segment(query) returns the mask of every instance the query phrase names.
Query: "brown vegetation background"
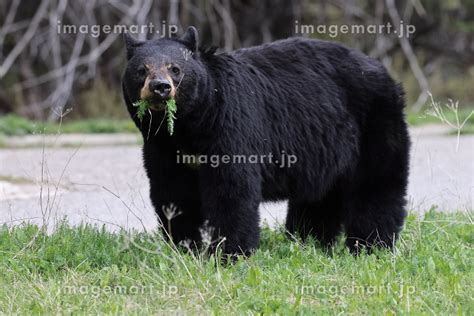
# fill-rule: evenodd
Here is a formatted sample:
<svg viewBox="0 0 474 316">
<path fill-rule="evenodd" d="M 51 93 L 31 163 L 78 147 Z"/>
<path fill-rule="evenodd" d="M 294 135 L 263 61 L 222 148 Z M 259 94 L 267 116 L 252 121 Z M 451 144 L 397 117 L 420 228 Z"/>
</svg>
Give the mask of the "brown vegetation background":
<svg viewBox="0 0 474 316">
<path fill-rule="evenodd" d="M 64 34 L 58 32 L 58 25 L 143 25 L 152 22 L 159 27 L 164 22 L 177 25 L 181 32 L 187 25 L 195 25 L 200 33 L 201 44 L 218 46 L 223 51 L 264 43 L 294 35 L 296 20 L 299 24 L 322 25 L 384 24 L 388 22 L 410 24 L 416 26 L 416 32 L 408 38 L 400 38 L 394 34 L 340 34 L 334 38 L 327 34 L 311 34 L 306 36 L 344 42 L 383 62 L 397 80 L 402 81 L 407 91 L 408 101 L 412 110 L 419 111 L 427 101 L 427 92 L 431 91 L 438 99 L 458 99 L 461 106 L 472 107 L 474 102 L 474 0 L 400 0 L 363 0 L 353 1 L 331 0 L 195 0 L 165 0 L 161 1 L 143 0 L 101 0 L 79 1 L 57 0 L 12 0 L 0 2 L 0 114 L 13 113 L 34 119 L 54 120 L 60 112 L 72 107 L 72 117 L 103 117 L 110 118 L 126 116 L 122 102 L 120 79 L 125 63 L 125 56 L 120 33 L 101 34 L 97 37 L 86 34 Z M 150 34 L 139 34 L 140 39 L 150 38 Z"/>
</svg>

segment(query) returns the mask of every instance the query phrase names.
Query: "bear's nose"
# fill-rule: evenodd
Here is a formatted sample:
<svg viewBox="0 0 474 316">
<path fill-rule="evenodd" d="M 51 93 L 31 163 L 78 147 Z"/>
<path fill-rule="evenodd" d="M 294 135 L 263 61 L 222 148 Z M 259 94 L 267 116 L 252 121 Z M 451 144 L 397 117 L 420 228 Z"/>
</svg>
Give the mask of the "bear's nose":
<svg viewBox="0 0 474 316">
<path fill-rule="evenodd" d="M 171 84 L 166 80 L 158 79 L 154 79 L 149 82 L 149 90 L 157 96 L 163 99 L 167 98 L 169 95 L 171 91 Z"/>
</svg>

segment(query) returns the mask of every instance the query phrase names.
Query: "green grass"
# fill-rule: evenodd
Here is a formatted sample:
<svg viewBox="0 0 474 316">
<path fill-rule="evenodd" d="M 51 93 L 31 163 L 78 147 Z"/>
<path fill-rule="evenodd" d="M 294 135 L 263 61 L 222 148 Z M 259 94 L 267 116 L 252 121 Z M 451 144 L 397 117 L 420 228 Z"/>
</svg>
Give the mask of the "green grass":
<svg viewBox="0 0 474 316">
<path fill-rule="evenodd" d="M 177 108 L 175 99 L 168 99 L 165 104 L 164 108 L 167 120 L 168 133 L 173 136 L 174 130 L 174 121 L 176 120 L 176 116 Z M 137 107 L 136 117 L 142 122 L 145 115 L 146 111 L 150 109 L 151 105 L 148 100 L 140 100 L 132 104 L 134 105 L 132 106 Z"/>
<path fill-rule="evenodd" d="M 145 115 L 145 113 L 150 107 L 151 106 L 148 100 L 140 100 L 134 103 L 133 104 L 134 107 L 137 107 L 136 115 L 138 119 L 142 122 Z"/>
<path fill-rule="evenodd" d="M 474 134 L 474 124 L 470 123 L 472 124 L 466 124 L 461 130 L 461 135 L 470 135 Z M 450 132 L 450 135 L 455 135 L 458 133 L 454 130 Z"/>
<path fill-rule="evenodd" d="M 68 120 L 67 117 L 61 125 L 60 132 L 63 133 L 135 133 L 138 131 L 132 120 L 128 119 L 115 119 L 117 120 L 101 119 L 75 120 Z M 9 136 L 14 135 L 43 134 L 53 134 L 58 132 L 59 127 L 59 123 L 37 122 L 33 121 L 14 115 L 7 115 L 0 118 L 0 136 L 5 135 Z"/>
<path fill-rule="evenodd" d="M 29 225 L 0 230 L 0 313 L 49 314 L 78 312 L 87 314 L 108 313 L 124 313 L 153 314 L 178 310 L 191 313 L 210 312 L 217 314 L 268 313 L 290 314 L 301 313 L 336 314 L 343 313 L 366 314 L 371 312 L 377 314 L 411 313 L 472 315 L 474 311 L 473 295 L 474 291 L 474 231 L 472 219 L 469 214 L 445 214 L 431 211 L 421 220 L 410 216 L 395 253 L 383 251 L 372 255 L 352 256 L 340 243 L 328 254 L 312 242 L 303 244 L 286 239 L 282 231 L 263 230 L 261 246 L 254 256 L 228 266 L 216 265 L 213 259 L 178 251 L 161 239 L 157 233 L 111 233 L 87 226 L 73 228 L 61 224 L 50 236 L 37 227 Z"/>
<path fill-rule="evenodd" d="M 407 120 L 409 124 L 413 126 L 417 126 L 427 124 L 443 124 L 440 119 L 426 113 L 426 110 L 423 110 L 418 113 L 411 112 L 407 112 Z M 459 119 L 462 123 L 470 114 L 474 109 L 474 107 L 467 107 L 459 109 L 458 113 Z M 455 122 L 456 120 L 454 112 L 445 109 L 444 113 L 445 113 L 447 119 L 451 122 Z M 465 128 L 474 126 L 474 115 L 471 115 L 466 124 Z"/>
<path fill-rule="evenodd" d="M 131 119 L 91 119 L 69 120 L 66 117 L 60 128 L 60 133 L 135 133 L 138 131 Z M 58 132 L 59 124 L 57 123 L 36 122 L 14 115 L 7 115 L 0 118 L 0 145 L 2 136 L 37 134 L 53 134 Z M 439 119 L 430 115 L 426 114 L 426 111 L 420 111 L 419 113 L 407 112 L 407 120 L 410 126 L 418 126 L 426 124 L 443 124 Z M 472 115 L 462 130 L 460 134 L 474 134 L 474 115 Z M 462 122 L 470 113 L 474 108 L 466 107 L 459 110 L 459 118 Z M 454 123 L 455 119 L 454 113 L 449 111 L 445 111 L 446 117 Z M 168 128 L 171 132 L 173 123 L 168 122 Z"/>
<path fill-rule="evenodd" d="M 4 181 L 16 184 L 30 184 L 34 183 L 34 181 L 30 179 L 24 177 L 20 177 L 8 175 L 4 175 L 0 174 L 0 181 Z M 0 147 L 1 149 L 1 145 Z"/>
</svg>

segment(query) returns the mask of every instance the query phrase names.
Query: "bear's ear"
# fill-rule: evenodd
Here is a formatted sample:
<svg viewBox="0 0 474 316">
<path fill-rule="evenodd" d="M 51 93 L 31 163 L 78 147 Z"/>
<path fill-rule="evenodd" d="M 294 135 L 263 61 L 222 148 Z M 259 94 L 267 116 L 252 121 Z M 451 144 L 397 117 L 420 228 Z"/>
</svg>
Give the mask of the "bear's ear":
<svg viewBox="0 0 474 316">
<path fill-rule="evenodd" d="M 127 55 L 127 59 L 129 59 L 134 55 L 135 51 L 136 48 L 143 44 L 143 42 L 138 40 L 137 40 L 127 33 L 124 33 L 123 35 L 123 39 L 125 44 Z"/>
<path fill-rule="evenodd" d="M 180 39 L 187 47 L 190 50 L 194 53 L 197 51 L 198 45 L 198 33 L 197 29 L 193 26 L 189 26 L 184 34 L 182 35 Z"/>
</svg>

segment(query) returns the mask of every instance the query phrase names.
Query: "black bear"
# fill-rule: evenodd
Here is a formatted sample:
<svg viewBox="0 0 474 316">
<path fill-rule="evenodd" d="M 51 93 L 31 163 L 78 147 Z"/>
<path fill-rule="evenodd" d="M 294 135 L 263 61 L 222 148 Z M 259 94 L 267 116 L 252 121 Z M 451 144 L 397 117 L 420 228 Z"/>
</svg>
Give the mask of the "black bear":
<svg viewBox="0 0 474 316">
<path fill-rule="evenodd" d="M 212 236 L 226 254 L 249 254 L 259 245 L 259 202 L 289 199 L 286 226 L 289 234 L 305 238 L 311 235 L 325 245 L 330 245 L 340 233 L 345 232 L 347 247 L 356 252 L 362 247 L 382 246 L 392 247 L 404 223 L 410 140 L 403 112 L 404 100 L 402 87 L 395 83 L 380 63 L 357 51 L 333 42 L 300 38 L 291 38 L 253 47 L 217 54 L 214 49 L 198 49 L 198 35 L 195 27 L 189 27 L 181 37 L 139 41 L 125 34 L 128 63 L 123 78 L 123 94 L 129 112 L 144 137 L 143 155 L 145 168 L 150 181 L 151 200 L 166 233 L 176 242 L 188 240 L 198 245 L 202 242 L 202 229 L 205 225 L 213 232 Z M 165 102 L 174 99 L 177 107 L 174 134 L 170 134 L 163 123 L 167 114 Z M 145 99 L 150 105 L 143 117 L 137 115 L 136 103 Z M 199 158 L 199 165 L 180 162 L 184 154 Z M 220 163 L 212 164 L 202 158 L 217 157 Z M 292 163 L 283 164 L 286 155 Z"/>
</svg>

